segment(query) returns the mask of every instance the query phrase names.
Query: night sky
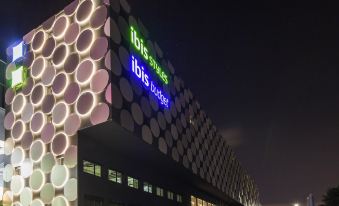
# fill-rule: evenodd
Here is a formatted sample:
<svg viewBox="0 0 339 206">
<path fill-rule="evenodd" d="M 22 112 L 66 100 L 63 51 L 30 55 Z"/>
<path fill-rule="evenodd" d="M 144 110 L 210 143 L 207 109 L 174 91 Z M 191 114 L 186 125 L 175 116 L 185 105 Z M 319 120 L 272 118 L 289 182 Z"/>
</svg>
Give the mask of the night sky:
<svg viewBox="0 0 339 206">
<path fill-rule="evenodd" d="M 186 86 L 190 87 L 205 110 L 234 149 L 242 165 L 255 180 L 260 190 L 261 200 L 264 205 L 290 205 L 294 202 L 304 203 L 308 193 L 313 193 L 318 203 L 327 188 L 339 184 L 339 17 L 336 6 L 323 3 L 284 4 L 279 1 L 262 3 L 251 0 L 229 1 L 211 0 L 207 1 L 179 0 L 164 1 L 154 0 L 129 0 L 134 15 L 140 16 L 153 37 L 158 43 L 185 82 Z M 5 48 L 68 4 L 71 0 L 11 0 L 1 2 L 0 23 L 0 40 L 1 58 Z"/>
</svg>

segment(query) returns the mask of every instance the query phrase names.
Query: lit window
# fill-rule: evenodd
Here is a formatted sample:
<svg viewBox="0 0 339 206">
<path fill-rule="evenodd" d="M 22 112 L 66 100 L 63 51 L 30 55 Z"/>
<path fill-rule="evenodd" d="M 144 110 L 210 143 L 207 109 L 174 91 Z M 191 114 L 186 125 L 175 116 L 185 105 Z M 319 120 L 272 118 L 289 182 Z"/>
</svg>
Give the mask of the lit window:
<svg viewBox="0 0 339 206">
<path fill-rule="evenodd" d="M 174 196 L 173 192 L 168 191 L 167 194 L 167 198 L 171 200 L 175 199 L 174 198 Z"/>
<path fill-rule="evenodd" d="M 164 192 L 162 188 L 158 187 L 156 189 L 156 195 L 162 197 L 164 196 Z"/>
<path fill-rule="evenodd" d="M 197 206 L 197 201 L 196 197 L 192 196 L 191 197 L 191 206 Z"/>
<path fill-rule="evenodd" d="M 12 78 L 11 87 L 14 88 L 20 86 L 24 83 L 25 74 L 25 70 L 24 70 L 23 66 L 22 66 L 17 69 L 13 71 L 12 70 L 11 77 Z"/>
<path fill-rule="evenodd" d="M 197 198 L 197 206 L 203 206 L 203 201 L 201 199 Z"/>
<path fill-rule="evenodd" d="M 144 182 L 143 188 L 144 192 L 152 193 L 152 185 L 146 182 Z"/>
<path fill-rule="evenodd" d="M 181 195 L 177 195 L 177 202 L 182 203 L 182 196 Z"/>
<path fill-rule="evenodd" d="M 128 186 L 133 188 L 138 189 L 139 188 L 139 184 L 137 179 L 130 177 L 128 177 L 127 180 Z"/>
<path fill-rule="evenodd" d="M 12 48 L 13 56 L 12 54 L 13 59 L 12 57 L 12 62 L 13 62 L 18 59 L 22 57 L 23 57 L 24 48 L 24 44 L 25 43 L 21 42 L 20 43 Z"/>
<path fill-rule="evenodd" d="M 91 162 L 87 161 L 84 160 L 83 163 L 83 172 L 94 175 L 100 177 L 101 177 L 101 166 L 99 165 L 97 165 Z"/>
<path fill-rule="evenodd" d="M 101 166 L 99 165 L 95 165 L 95 176 L 101 177 Z"/>
<path fill-rule="evenodd" d="M 121 184 L 122 182 L 122 173 L 112 170 L 108 170 L 108 178 L 109 180 L 114 182 L 119 183 Z"/>
</svg>

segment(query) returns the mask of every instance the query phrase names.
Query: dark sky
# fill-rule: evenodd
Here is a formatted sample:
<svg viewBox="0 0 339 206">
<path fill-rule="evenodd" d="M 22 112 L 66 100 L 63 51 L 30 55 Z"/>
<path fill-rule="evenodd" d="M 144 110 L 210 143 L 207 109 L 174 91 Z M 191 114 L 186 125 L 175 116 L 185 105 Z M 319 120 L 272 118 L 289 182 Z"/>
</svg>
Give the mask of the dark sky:
<svg viewBox="0 0 339 206">
<path fill-rule="evenodd" d="M 214 0 L 203 1 L 195 0 L 173 0 L 169 1 L 149 0 L 130 0 L 133 14 L 141 17 L 151 33 L 152 38 L 156 39 L 187 85 L 191 88 L 203 107 L 226 138 L 233 146 L 244 168 L 255 178 L 260 190 L 263 205 L 291 205 L 294 201 L 304 202 L 308 193 L 314 193 L 317 201 L 329 186 L 339 185 L 339 18 L 336 6 L 327 4 L 295 3 L 285 5 L 279 1 L 272 1 L 264 3 L 251 0 L 228 1 Z M 2 50 L 13 41 L 26 33 L 63 8 L 70 0 L 14 0 L 2 2 L 0 17 L 0 46 Z"/>
</svg>

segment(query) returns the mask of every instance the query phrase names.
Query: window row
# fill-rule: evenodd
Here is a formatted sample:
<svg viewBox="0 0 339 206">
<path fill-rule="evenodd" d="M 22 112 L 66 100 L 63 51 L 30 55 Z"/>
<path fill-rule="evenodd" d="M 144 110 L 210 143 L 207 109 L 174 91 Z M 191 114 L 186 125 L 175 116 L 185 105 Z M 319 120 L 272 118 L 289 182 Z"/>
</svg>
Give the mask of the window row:
<svg viewBox="0 0 339 206">
<path fill-rule="evenodd" d="M 204 200 L 198 198 L 194 196 L 191 196 L 191 206 L 216 206 L 215 204 L 208 202 Z"/>
<path fill-rule="evenodd" d="M 83 172 L 100 177 L 102 176 L 101 173 L 101 166 L 91 162 L 84 160 L 83 163 Z M 148 182 L 143 182 L 142 186 L 142 190 L 147 193 L 154 194 L 159 197 L 165 197 L 164 189 L 160 187 L 157 186 L 153 187 L 153 185 Z M 108 180 L 116 183 L 121 184 L 123 183 L 123 177 L 122 173 L 111 169 L 108 169 Z M 127 176 L 127 186 L 131 188 L 138 189 L 139 189 L 140 185 L 139 186 L 140 181 L 137 179 L 133 177 L 129 176 Z M 174 193 L 170 191 L 167 191 L 166 195 L 167 199 L 172 200 L 174 200 L 180 203 L 183 201 L 182 196 L 178 194 L 174 195 Z"/>
</svg>

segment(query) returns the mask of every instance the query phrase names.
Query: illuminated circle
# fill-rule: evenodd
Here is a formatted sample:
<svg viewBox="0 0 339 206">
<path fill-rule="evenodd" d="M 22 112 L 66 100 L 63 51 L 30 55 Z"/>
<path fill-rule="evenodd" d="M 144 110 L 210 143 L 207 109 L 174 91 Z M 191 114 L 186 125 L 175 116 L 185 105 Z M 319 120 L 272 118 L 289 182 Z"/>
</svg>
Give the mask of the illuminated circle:
<svg viewBox="0 0 339 206">
<path fill-rule="evenodd" d="M 94 41 L 93 45 L 90 50 L 90 57 L 95 60 L 99 60 L 103 58 L 105 55 L 108 49 L 108 42 L 107 38 L 103 37 L 100 37 Z"/>
<path fill-rule="evenodd" d="M 95 93 L 100 93 L 104 91 L 109 81 L 109 75 L 107 71 L 103 69 L 99 69 L 94 75 L 91 81 L 90 86 L 91 90 Z"/>
<path fill-rule="evenodd" d="M 9 88 L 6 90 L 5 97 L 5 101 L 7 105 L 10 105 L 12 102 L 15 95 L 15 91 L 11 88 Z"/>
<path fill-rule="evenodd" d="M 96 68 L 95 69 L 95 64 L 92 60 L 88 59 L 86 59 L 80 63 L 76 70 L 75 77 L 76 80 L 78 84 L 83 85 L 85 85 L 89 83 L 93 76 L 95 72 Z"/>
<path fill-rule="evenodd" d="M 94 12 L 90 20 L 90 24 L 92 28 L 96 29 L 100 27 L 105 24 L 105 23 L 107 16 L 107 8 L 104 6 L 99 6 Z"/>
<path fill-rule="evenodd" d="M 64 99 L 67 104 L 71 104 L 75 103 L 75 102 L 77 99 L 79 95 L 81 90 L 79 85 L 75 82 L 73 82 L 69 84 L 66 90 L 64 95 Z"/>
<path fill-rule="evenodd" d="M 62 165 L 54 165 L 51 174 L 51 182 L 55 188 L 59 189 L 60 188 L 64 187 L 69 177 L 69 172 L 66 166 Z M 53 206 L 53 203 L 52 204 Z"/>
<path fill-rule="evenodd" d="M 69 25 L 69 20 L 66 16 L 62 15 L 63 16 L 59 16 L 55 21 L 53 27 L 53 37 L 58 40 L 62 38 L 64 36 Z"/>
<path fill-rule="evenodd" d="M 52 121 L 54 125 L 59 126 L 63 125 L 65 121 L 69 114 L 69 110 L 68 105 L 64 102 L 58 102 L 53 109 L 52 114 Z"/>
<path fill-rule="evenodd" d="M 30 206 L 44 206 L 44 202 L 43 204 L 42 200 L 38 199 L 34 199 L 31 204 Z"/>
<path fill-rule="evenodd" d="M 11 134 L 13 138 L 15 141 L 19 141 L 21 140 L 24 133 L 26 129 L 26 125 L 25 124 L 22 120 L 19 120 L 15 122 L 11 131 Z"/>
<path fill-rule="evenodd" d="M 35 52 L 40 52 L 42 49 L 45 43 L 46 39 L 46 35 L 44 31 L 41 30 L 39 31 L 34 35 L 32 43 L 32 50 Z"/>
<path fill-rule="evenodd" d="M 46 150 L 44 142 L 42 140 L 38 139 L 33 142 L 30 148 L 30 152 L 29 150 L 31 160 L 35 163 L 40 162 L 42 158 L 45 153 Z"/>
<path fill-rule="evenodd" d="M 25 178 L 27 178 L 32 175 L 33 171 L 33 162 L 28 158 L 26 158 L 22 164 L 20 170 L 21 173 L 19 174 Z"/>
<path fill-rule="evenodd" d="M 65 153 L 64 162 L 65 165 L 69 168 L 74 168 L 77 164 L 77 146 L 73 145 L 69 146 Z"/>
<path fill-rule="evenodd" d="M 71 74 L 75 71 L 80 61 L 80 58 L 78 54 L 76 53 L 72 53 L 67 57 L 67 61 L 66 59 L 64 66 L 64 69 L 66 73 Z"/>
<path fill-rule="evenodd" d="M 32 104 L 30 103 L 26 103 L 26 105 L 25 105 L 23 110 L 21 114 L 21 119 L 26 123 L 28 123 L 31 119 L 33 115 L 34 111 L 34 108 Z"/>
<path fill-rule="evenodd" d="M 4 127 L 6 130 L 10 130 L 11 129 L 13 125 L 15 120 L 15 116 L 14 116 L 13 112 L 9 112 L 5 115 L 4 122 Z"/>
<path fill-rule="evenodd" d="M 15 142 L 13 138 L 7 138 L 4 143 L 4 151 L 5 155 L 9 155 L 12 154 L 14 148 Z"/>
<path fill-rule="evenodd" d="M 61 132 L 57 134 L 56 134 L 53 139 L 51 145 L 51 152 L 52 152 L 54 156 L 56 156 L 64 154 L 69 144 L 68 136 L 65 133 Z"/>
<path fill-rule="evenodd" d="M 88 91 L 83 91 L 85 92 L 81 93 L 76 103 L 75 108 L 76 113 L 81 117 L 86 116 L 88 116 L 92 111 L 96 104 L 96 100 L 94 95 L 92 92 Z M 86 104 L 83 103 L 86 102 Z"/>
<path fill-rule="evenodd" d="M 76 11 L 75 19 L 77 23 L 81 24 L 79 25 L 83 25 L 85 24 L 89 21 L 91 17 L 93 12 L 94 12 L 94 3 L 90 0 L 86 0 L 88 1 L 83 1 L 78 7 Z"/>
<path fill-rule="evenodd" d="M 51 86 L 55 77 L 56 73 L 56 72 L 55 68 L 51 65 L 50 65 L 46 67 L 42 75 L 42 84 L 46 86 Z"/>
<path fill-rule="evenodd" d="M 31 76 L 35 79 L 39 79 L 42 75 L 46 66 L 46 60 L 42 57 L 37 57 L 39 58 L 35 59 L 32 65 L 31 70 Z"/>
<path fill-rule="evenodd" d="M 15 147 L 13 151 L 11 157 L 11 163 L 14 167 L 18 166 L 24 161 L 25 157 L 25 152 L 22 147 Z"/>
<path fill-rule="evenodd" d="M 26 99 L 24 95 L 20 93 L 18 94 L 14 97 L 14 99 L 12 105 L 12 110 L 15 115 L 17 115 L 21 113 L 26 103 Z"/>
<path fill-rule="evenodd" d="M 11 181 L 14 174 L 15 169 L 14 168 L 11 164 L 7 164 L 4 168 L 3 176 L 3 180 L 6 182 L 10 182 Z"/>
<path fill-rule="evenodd" d="M 35 106 L 39 106 L 42 102 L 45 96 L 46 92 L 46 89 L 42 84 L 38 84 L 33 88 L 32 93 L 30 97 L 31 101 L 31 103 Z"/>
<path fill-rule="evenodd" d="M 96 105 L 91 114 L 90 119 L 91 123 L 94 125 L 96 125 L 105 122 L 109 117 L 110 111 L 108 105 L 104 103 L 99 103 L 101 104 Z"/>
<path fill-rule="evenodd" d="M 29 185 L 34 192 L 39 192 L 42 188 L 45 183 L 45 176 L 41 169 L 36 169 L 36 171 L 35 169 L 29 179 Z"/>
<path fill-rule="evenodd" d="M 44 114 L 42 112 L 38 112 L 34 114 L 30 123 L 30 130 L 31 130 L 33 134 L 37 134 L 41 133 L 42 129 L 46 122 L 46 118 Z"/>
<path fill-rule="evenodd" d="M 46 153 L 43 157 L 41 163 L 41 168 L 44 173 L 49 174 L 51 172 L 53 167 L 56 163 L 56 161 L 54 155 L 51 153 Z"/>
<path fill-rule="evenodd" d="M 69 80 L 67 74 L 63 72 L 60 72 L 55 78 L 52 85 L 52 92 L 57 96 L 61 96 L 65 91 L 69 82 Z"/>
<path fill-rule="evenodd" d="M 77 180 L 78 179 L 72 178 L 70 179 L 69 179 L 65 185 L 64 190 L 64 194 L 66 198 L 70 201 L 74 201 L 76 200 L 78 195 L 77 190 Z"/>
<path fill-rule="evenodd" d="M 22 191 L 20 195 L 20 201 L 23 206 L 29 206 L 31 204 L 33 197 L 32 191 L 29 187 L 25 187 Z"/>
<path fill-rule="evenodd" d="M 52 140 L 55 134 L 55 128 L 53 124 L 49 122 L 43 127 L 41 134 L 41 140 L 46 144 L 50 143 Z"/>
<path fill-rule="evenodd" d="M 81 121 L 78 115 L 74 113 L 72 114 L 66 119 L 65 123 L 64 130 L 67 135 L 72 136 L 76 134 L 79 129 L 81 125 Z"/>
<path fill-rule="evenodd" d="M 69 54 L 69 49 L 67 45 L 65 44 L 61 44 L 54 50 L 52 60 L 53 65 L 58 68 L 64 65 L 65 61 Z"/>
<path fill-rule="evenodd" d="M 52 27 L 54 23 L 56 17 L 54 15 L 48 19 L 42 24 L 42 28 L 47 32 L 50 32 L 52 29 Z"/>
<path fill-rule="evenodd" d="M 40 193 L 40 197 L 43 203 L 47 204 L 51 204 L 52 201 L 55 195 L 55 190 L 52 184 L 50 183 L 46 183 L 42 188 Z"/>
<path fill-rule="evenodd" d="M 55 98 L 52 94 L 48 94 L 44 99 L 42 105 L 42 110 L 45 114 L 49 114 L 51 113 L 55 103 Z"/>
<path fill-rule="evenodd" d="M 26 81 L 26 82 L 22 90 L 22 93 L 26 96 L 30 95 L 32 91 L 32 89 L 35 83 L 32 77 L 29 77 Z"/>
<path fill-rule="evenodd" d="M 12 178 L 11 185 L 10 183 L 10 188 L 13 193 L 13 195 L 18 196 L 22 191 L 24 187 L 25 183 L 24 184 L 24 179 L 23 177 L 18 175 L 14 175 Z"/>
<path fill-rule="evenodd" d="M 67 5 L 64 9 L 64 13 L 69 16 L 73 16 L 73 15 L 75 12 L 78 6 L 79 1 L 73 1 L 73 2 Z"/>
<path fill-rule="evenodd" d="M 28 150 L 30 147 L 33 141 L 33 136 L 31 132 L 30 131 L 26 131 L 22 138 L 21 143 L 21 145 L 24 150 Z"/>
<path fill-rule="evenodd" d="M 42 50 L 42 56 L 46 58 L 50 58 L 55 48 L 56 44 L 56 43 L 53 37 L 51 37 L 47 39 L 44 47 Z"/>
<path fill-rule="evenodd" d="M 34 59 L 35 59 L 35 55 L 33 51 L 30 51 L 25 54 L 25 58 L 23 60 L 23 66 L 25 66 L 27 68 L 31 67 L 31 65 Z"/>
<path fill-rule="evenodd" d="M 88 53 L 94 41 L 94 34 L 93 30 L 89 29 L 85 29 L 87 30 L 82 31 L 79 36 L 76 42 L 76 47 L 75 45 L 76 50 L 79 54 L 83 54 Z"/>
<path fill-rule="evenodd" d="M 69 45 L 74 43 L 78 36 L 80 32 L 80 26 L 75 22 L 71 24 L 68 28 L 66 32 L 65 37 L 64 36 L 65 43 Z"/>
</svg>

